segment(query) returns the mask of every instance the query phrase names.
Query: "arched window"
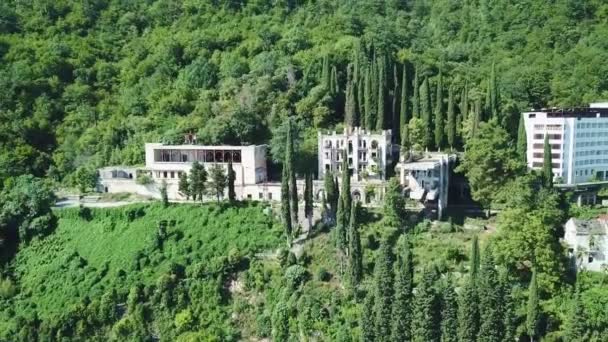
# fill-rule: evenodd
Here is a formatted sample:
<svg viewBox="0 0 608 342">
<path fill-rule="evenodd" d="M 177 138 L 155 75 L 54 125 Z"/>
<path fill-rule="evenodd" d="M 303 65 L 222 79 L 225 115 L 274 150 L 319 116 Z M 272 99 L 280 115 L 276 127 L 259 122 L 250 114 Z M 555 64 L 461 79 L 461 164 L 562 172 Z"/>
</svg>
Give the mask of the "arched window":
<svg viewBox="0 0 608 342">
<path fill-rule="evenodd" d="M 241 161 L 241 155 L 240 151 L 234 151 L 232 154 L 232 159 L 234 163 L 240 163 Z"/>
<path fill-rule="evenodd" d="M 376 140 L 372 140 L 371 144 L 371 148 L 374 149 L 378 148 L 378 142 Z"/>
<path fill-rule="evenodd" d="M 232 152 L 230 151 L 226 151 L 224 152 L 224 156 L 223 160 L 226 162 L 228 162 L 232 161 Z"/>
<path fill-rule="evenodd" d="M 224 156 L 222 151 L 217 151 L 215 154 L 215 162 L 220 162 L 220 163 L 224 161 L 223 155 Z"/>
<path fill-rule="evenodd" d="M 207 151 L 205 155 L 205 162 L 213 162 L 215 161 L 214 157 L 214 153 L 211 151 Z"/>
</svg>

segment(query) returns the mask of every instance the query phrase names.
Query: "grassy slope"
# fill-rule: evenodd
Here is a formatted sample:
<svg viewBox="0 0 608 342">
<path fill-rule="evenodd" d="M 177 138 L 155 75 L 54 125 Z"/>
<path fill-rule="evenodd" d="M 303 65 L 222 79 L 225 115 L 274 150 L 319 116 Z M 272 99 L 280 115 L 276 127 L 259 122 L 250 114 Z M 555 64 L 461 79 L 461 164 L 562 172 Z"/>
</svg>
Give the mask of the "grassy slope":
<svg viewBox="0 0 608 342">
<path fill-rule="evenodd" d="M 152 205 L 135 205 L 117 209 L 96 209 L 92 211 L 93 218 L 88 222 L 79 217 L 77 209 L 66 209 L 58 211 L 59 227 L 52 237 L 36 242 L 20 251 L 14 263 L 21 284 L 21 293 L 15 299 L 16 307 L 25 312 L 28 307 L 34 310 L 42 317 L 53 315 L 76 303 L 85 295 L 93 298 L 101 296 L 110 285 L 127 288 L 135 282 L 150 284 L 174 262 L 186 266 L 197 262 L 228 255 L 230 251 L 238 250 L 242 256 L 257 251 L 277 248 L 280 243 L 280 228 L 274 225 L 274 221 L 263 213 L 263 207 L 254 204 L 241 207 L 224 209 L 215 205 L 180 205 L 165 209 L 156 204 Z M 164 243 L 163 252 L 149 252 L 160 220 L 175 221 L 174 225 L 167 228 L 168 236 Z M 144 215 L 130 220 L 126 218 L 133 213 Z M 137 258 L 141 266 L 138 272 L 135 265 Z"/>
</svg>

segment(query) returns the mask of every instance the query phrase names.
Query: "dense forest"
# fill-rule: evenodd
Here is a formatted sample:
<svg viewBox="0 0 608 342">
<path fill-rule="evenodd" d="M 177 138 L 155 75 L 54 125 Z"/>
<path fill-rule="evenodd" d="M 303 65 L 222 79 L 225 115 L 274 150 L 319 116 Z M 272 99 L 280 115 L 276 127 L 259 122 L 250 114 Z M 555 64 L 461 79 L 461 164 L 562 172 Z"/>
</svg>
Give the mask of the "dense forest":
<svg viewBox="0 0 608 342">
<path fill-rule="evenodd" d="M 55 1 L 40 0 L 29 2 L 9 0 L 0 3 L 0 178 L 26 173 L 63 180 L 78 168 L 112 164 L 143 164 L 143 142 L 150 141 L 180 142 L 184 132 L 197 132 L 201 143 L 262 143 L 281 135 L 280 123 L 287 117 L 294 117 L 298 124 L 302 152 L 315 154 L 316 129 L 334 127 L 355 113 L 355 122 L 370 128 L 392 128 L 399 132 L 407 118 L 422 117 L 413 130 L 422 130 L 422 145 L 448 145 L 447 138 L 430 136 L 442 129 L 443 121 L 429 118 L 439 109 L 447 120 L 448 92 L 453 93 L 455 115 L 462 114 L 453 144 L 458 145 L 458 134 L 467 135 L 466 118 L 470 112 L 498 114 L 513 135 L 517 127 L 517 113 L 531 107 L 579 105 L 608 96 L 607 65 L 608 5 L 601 0 L 425 1 L 420 0 L 352 1 L 196 1 L 184 0 L 128 1 L 111 0 Z"/>
<path fill-rule="evenodd" d="M 4 0 L 0 10 L 0 340 L 35 341 L 107 340 L 124 341 L 360 341 L 608 341 L 607 276 L 601 273 L 573 272 L 560 239 L 566 217 L 587 215 L 584 209 L 570 207 L 567 195 L 554 189 L 550 159 L 540 174 L 525 168 L 525 135 L 519 113 L 529 108 L 581 105 L 608 97 L 608 6 L 603 0 L 464 0 L 306 1 L 284 0 L 141 0 L 26 1 Z M 218 200 L 212 204 L 138 204 L 115 209 L 52 209 L 55 188 L 85 184 L 96 167 L 113 164 L 135 165 L 144 163 L 143 142 L 180 143 L 185 132 L 197 133 L 199 142 L 211 144 L 269 143 L 273 161 L 283 165 L 281 210 L 257 203 Z M 454 215 L 444 222 L 409 218 L 398 182 L 388 181 L 381 208 L 363 208 L 350 198 L 348 176 L 326 177 L 324 202 L 315 204 L 327 219 L 313 227 L 300 245 L 291 244 L 300 235 L 295 177 L 306 175 L 305 214 L 313 212 L 311 188 L 318 129 L 339 129 L 354 124 L 370 130 L 392 129 L 404 151 L 452 148 L 463 151 L 458 169 L 468 180 L 472 197 L 486 209 L 500 208 L 496 216 L 477 218 Z"/>
</svg>

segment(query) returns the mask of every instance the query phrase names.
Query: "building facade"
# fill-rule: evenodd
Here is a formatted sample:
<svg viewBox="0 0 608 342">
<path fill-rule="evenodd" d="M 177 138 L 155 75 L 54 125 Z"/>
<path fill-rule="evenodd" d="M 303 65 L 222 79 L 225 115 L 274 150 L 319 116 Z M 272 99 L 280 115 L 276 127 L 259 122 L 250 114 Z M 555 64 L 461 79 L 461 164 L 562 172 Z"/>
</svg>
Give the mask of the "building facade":
<svg viewBox="0 0 608 342">
<path fill-rule="evenodd" d="M 548 137 L 551 148 L 553 172 L 558 184 L 574 185 L 589 182 L 596 180 L 603 181 L 608 180 L 608 103 L 593 103 L 589 107 L 583 108 L 561 109 L 545 109 L 538 111 L 523 112 L 527 142 L 527 157 L 528 167 L 537 169 L 542 167 L 544 155 L 544 138 Z"/>
<path fill-rule="evenodd" d="M 444 211 L 448 204 L 449 184 L 451 172 L 451 168 L 456 159 L 456 155 L 437 152 L 425 152 L 421 158 L 413 159 L 406 159 L 403 155 L 400 160 L 396 167 L 396 170 L 399 174 L 400 182 L 404 189 L 404 193 L 411 199 L 420 202 L 427 209 L 436 214 L 438 218 L 442 219 Z"/>
<path fill-rule="evenodd" d="M 354 128 L 346 127 L 343 133 L 330 132 L 325 134 L 321 132 L 318 133 L 318 178 L 322 179 L 327 172 L 331 172 L 335 174 L 341 173 L 342 164 L 343 158 L 348 158 L 348 163 L 352 181 L 355 182 L 371 180 L 385 180 L 387 168 L 392 161 L 391 130 L 386 130 L 376 133 L 356 127 Z"/>
<path fill-rule="evenodd" d="M 564 241 L 568 246 L 568 251 L 572 261 L 577 269 L 584 269 L 592 271 L 604 271 L 608 265 L 608 217 L 602 216 L 593 220 L 581 220 L 572 218 L 566 223 Z"/>
</svg>

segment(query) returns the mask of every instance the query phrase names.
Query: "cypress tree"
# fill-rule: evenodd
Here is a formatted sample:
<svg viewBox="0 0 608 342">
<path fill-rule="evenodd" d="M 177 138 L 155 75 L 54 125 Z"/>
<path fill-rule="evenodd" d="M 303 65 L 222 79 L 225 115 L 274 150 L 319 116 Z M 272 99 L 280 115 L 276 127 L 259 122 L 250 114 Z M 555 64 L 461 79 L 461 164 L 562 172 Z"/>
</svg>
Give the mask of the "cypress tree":
<svg viewBox="0 0 608 342">
<path fill-rule="evenodd" d="M 447 124 L 447 136 L 448 144 L 452 150 L 455 146 L 456 134 L 457 130 L 456 129 L 456 117 L 454 109 L 453 87 L 450 87 L 448 91 L 448 101 Z"/>
<path fill-rule="evenodd" d="M 394 296 L 393 291 L 393 257 L 390 244 L 387 240 L 381 242 L 378 256 L 376 260 L 374 273 L 375 287 L 375 331 L 376 341 L 382 342 L 385 341 L 390 341 L 391 333 L 391 323 L 392 305 Z"/>
<path fill-rule="evenodd" d="M 360 209 L 360 204 L 357 200 L 352 206 L 350 220 L 350 225 L 348 241 L 349 245 L 349 278 L 351 286 L 354 287 L 359 284 L 363 276 L 362 260 L 363 258 L 359 232 L 358 217 Z"/>
<path fill-rule="evenodd" d="M 376 124 L 375 128 L 379 131 L 383 130 L 385 126 L 385 112 L 386 102 L 385 98 L 386 80 L 386 75 L 384 58 L 380 57 L 378 61 L 377 78 L 378 76 L 377 89 L 377 99 Z"/>
<path fill-rule="evenodd" d="M 322 83 L 328 93 L 331 92 L 331 87 L 330 89 L 331 81 L 331 76 L 329 66 L 329 56 L 327 55 L 323 57 L 322 64 Z"/>
<path fill-rule="evenodd" d="M 336 188 L 334 182 L 334 178 L 332 173 L 328 171 L 324 176 L 324 194 L 325 194 L 324 198 L 329 206 L 329 212 L 331 219 L 335 219 L 337 208 L 337 195 L 335 191 Z"/>
<path fill-rule="evenodd" d="M 356 106 L 355 91 L 352 72 L 353 67 L 350 63 L 347 68 L 347 81 L 346 90 L 345 113 L 345 122 L 346 126 L 351 127 L 356 127 Z"/>
<path fill-rule="evenodd" d="M 545 135 L 544 144 L 543 166 L 542 170 L 544 182 L 545 187 L 549 188 L 553 187 L 553 178 L 552 159 L 552 155 L 551 146 L 549 142 L 549 138 L 548 134 Z"/>
<path fill-rule="evenodd" d="M 292 218 L 290 206 L 289 175 L 288 164 L 284 163 L 282 172 L 281 189 L 281 209 L 282 217 L 284 225 L 284 231 L 289 245 L 293 229 L 292 224 Z"/>
<path fill-rule="evenodd" d="M 389 227 L 399 229 L 403 229 L 403 220 L 405 207 L 405 203 L 401 191 L 401 187 L 398 178 L 394 177 L 389 180 L 386 188 L 386 192 L 383 210 L 383 224 Z"/>
<path fill-rule="evenodd" d="M 401 130 L 400 135 L 401 140 L 403 143 L 404 137 L 403 139 L 404 134 L 403 129 L 404 131 L 405 127 L 409 122 L 409 115 L 407 105 L 407 69 L 406 64 L 403 64 L 402 69 L 401 91 L 400 102 L 400 108 L 399 113 L 400 117 L 399 126 Z"/>
<path fill-rule="evenodd" d="M 357 82 L 356 86 L 357 94 L 356 98 L 357 106 L 358 126 L 364 128 L 366 127 L 365 118 L 366 120 L 365 103 L 365 71 L 358 71 L 358 77 L 356 78 Z"/>
<path fill-rule="evenodd" d="M 586 333 L 587 329 L 586 325 L 587 319 L 585 311 L 583 306 L 581 302 L 581 297 L 580 290 L 577 285 L 576 288 L 573 300 L 572 306 L 568 315 L 567 319 L 565 335 L 565 342 L 571 342 L 584 341 L 586 337 Z"/>
<path fill-rule="evenodd" d="M 440 149 L 444 144 L 445 129 L 444 128 L 444 121 L 443 94 L 443 78 L 441 70 L 438 75 L 437 86 L 436 100 L 435 113 L 435 144 L 436 148 Z"/>
<path fill-rule="evenodd" d="M 370 130 L 374 127 L 375 119 L 372 97 L 372 83 L 371 79 L 372 77 L 370 68 L 372 67 L 368 66 L 365 72 L 365 86 L 364 84 L 365 92 L 365 97 L 364 101 L 365 105 L 365 129 Z"/>
<path fill-rule="evenodd" d="M 235 172 L 233 168 L 232 160 L 229 160 L 228 167 L 227 166 L 228 172 L 227 171 L 228 192 L 228 198 L 230 202 L 231 202 L 235 201 L 236 197 L 235 188 L 235 183 L 236 177 Z"/>
<path fill-rule="evenodd" d="M 460 104 L 460 112 L 462 113 L 463 117 L 463 121 L 467 119 L 468 119 L 469 113 L 469 108 L 468 87 L 468 81 L 465 81 L 465 84 L 461 95 Z"/>
<path fill-rule="evenodd" d="M 536 271 L 534 268 L 529 286 L 528 293 L 527 309 L 526 320 L 525 324 L 526 330 L 531 342 L 533 342 L 538 332 L 538 327 L 540 319 L 540 311 L 538 293 L 537 283 L 536 278 Z"/>
<path fill-rule="evenodd" d="M 417 118 L 419 118 L 421 114 L 420 111 L 420 95 L 419 91 L 420 87 L 418 73 L 418 67 L 416 67 L 415 70 L 415 74 L 413 83 L 412 112 L 412 117 Z"/>
<path fill-rule="evenodd" d="M 441 342 L 458 342 L 458 308 L 457 297 L 451 277 L 449 277 L 446 286 L 443 290 L 441 318 Z"/>
<path fill-rule="evenodd" d="M 428 78 L 425 77 L 422 83 L 420 90 L 420 98 L 421 116 L 424 123 L 424 147 L 428 148 L 428 149 L 432 148 L 433 141 L 432 128 L 431 106 L 430 101 L 430 94 L 429 89 Z"/>
<path fill-rule="evenodd" d="M 505 342 L 510 342 L 515 341 L 518 337 L 516 332 L 517 330 L 517 325 L 515 313 L 515 305 L 514 301 L 512 297 L 512 293 L 511 286 L 506 276 L 503 276 L 502 283 L 501 287 L 503 292 L 503 308 L 504 312 L 503 317 L 503 323 L 504 331 L 502 341 Z"/>
<path fill-rule="evenodd" d="M 498 118 L 499 114 L 499 109 L 500 93 L 498 87 L 496 75 L 495 70 L 495 63 L 492 63 L 490 79 L 490 103 L 492 118 Z"/>
<path fill-rule="evenodd" d="M 417 342 L 426 342 L 439 341 L 440 337 L 440 333 L 438 305 L 437 296 L 434 286 L 434 276 L 433 272 L 429 270 L 425 270 L 421 283 L 416 288 L 416 292 L 414 298 L 414 308 L 412 326 L 412 341 Z"/>
<path fill-rule="evenodd" d="M 394 287 L 395 295 L 392 310 L 392 318 L 391 341 L 409 341 L 411 338 L 411 318 L 413 269 L 411 252 L 408 246 L 403 256 L 398 256 L 396 264 L 395 279 L 395 283 Z"/>
<path fill-rule="evenodd" d="M 362 341 L 365 342 L 374 342 L 376 334 L 375 319 L 375 314 L 374 310 L 375 306 L 375 300 L 373 291 L 369 291 L 365 297 L 361 319 Z"/>
<path fill-rule="evenodd" d="M 501 342 L 502 338 L 503 326 L 502 306 L 503 302 L 501 287 L 498 278 L 493 257 L 490 249 L 486 248 L 480 270 L 478 283 L 479 303 L 479 307 L 480 317 L 482 318 L 477 340 L 480 342 Z"/>
<path fill-rule="evenodd" d="M 474 107 L 473 118 L 472 129 L 471 133 L 471 137 L 475 137 L 481 121 L 481 114 L 482 116 L 481 107 L 481 99 L 477 99 L 474 104 L 475 108 Z"/>
<path fill-rule="evenodd" d="M 479 308 L 477 288 L 477 279 L 479 267 L 479 252 L 478 237 L 474 236 L 472 244 L 472 248 L 470 262 L 469 277 L 460 294 L 460 298 L 458 316 L 458 334 L 460 341 L 475 341 L 479 330 L 480 319 L 479 314 Z"/>
<path fill-rule="evenodd" d="M 396 143 L 400 141 L 400 113 L 399 111 L 400 107 L 400 93 L 399 86 L 398 67 L 395 62 L 393 65 L 393 89 L 391 98 L 392 100 L 392 104 L 391 113 L 392 111 L 391 122 L 392 132 L 394 132 L 393 138 Z"/>
<path fill-rule="evenodd" d="M 523 117 L 523 115 L 520 115 L 519 122 L 517 139 L 517 143 L 516 150 L 517 148 L 517 153 L 521 162 L 526 163 L 527 159 L 527 140 L 525 127 L 525 123 Z"/>
<path fill-rule="evenodd" d="M 342 150 L 343 155 L 342 166 L 342 176 L 340 196 L 338 201 L 337 218 L 336 233 L 337 245 L 340 250 L 344 252 L 347 247 L 347 231 L 349 224 L 349 218 L 351 209 L 350 178 L 347 149 Z"/>
<path fill-rule="evenodd" d="M 298 220 L 298 198 L 294 164 L 294 159 L 295 155 L 294 150 L 294 141 L 292 129 L 292 122 L 288 118 L 287 125 L 287 133 L 285 153 L 285 159 L 284 163 L 287 170 L 288 181 L 289 189 L 290 209 L 291 219 L 291 225 L 297 224 Z"/>
<path fill-rule="evenodd" d="M 309 235 L 312 228 L 313 206 L 313 188 L 312 173 L 308 172 L 305 177 L 305 183 L 304 200 L 305 202 L 304 213 L 309 222 Z"/>
<path fill-rule="evenodd" d="M 492 93 L 490 81 L 488 79 L 486 86 L 485 100 L 483 103 L 483 114 L 482 121 L 488 121 L 492 118 L 491 97 L 491 91 Z"/>
<path fill-rule="evenodd" d="M 205 194 L 205 185 L 207 181 L 207 177 L 208 175 L 206 170 L 203 165 L 196 161 L 192 165 L 190 172 L 190 193 L 192 196 L 193 200 L 199 199 L 202 203 L 203 197 L 204 192 Z"/>
<path fill-rule="evenodd" d="M 339 87 L 339 81 L 338 79 L 336 66 L 334 64 L 331 69 L 330 87 L 332 95 L 333 94 L 338 94 L 340 90 Z"/>
</svg>

